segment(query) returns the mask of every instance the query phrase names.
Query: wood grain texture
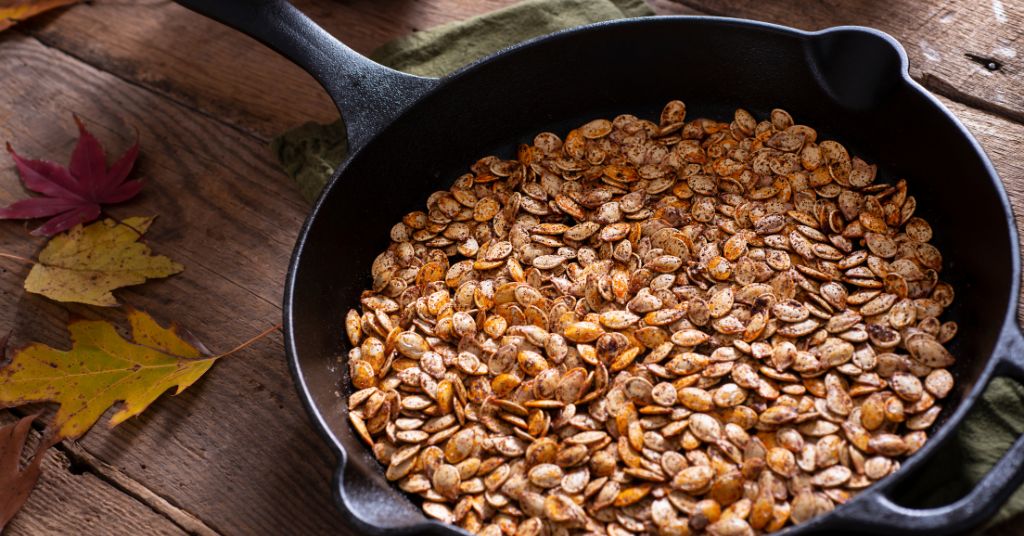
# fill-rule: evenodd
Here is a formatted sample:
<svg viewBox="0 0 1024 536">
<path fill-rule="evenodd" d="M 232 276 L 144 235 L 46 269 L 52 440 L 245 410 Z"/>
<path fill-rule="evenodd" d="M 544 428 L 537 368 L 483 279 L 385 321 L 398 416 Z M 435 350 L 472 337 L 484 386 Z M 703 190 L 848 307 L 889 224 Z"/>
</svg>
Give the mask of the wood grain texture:
<svg viewBox="0 0 1024 536">
<path fill-rule="evenodd" d="M 89 471 L 108 484 L 147 506 L 155 512 L 167 518 L 181 529 L 194 536 L 215 536 L 219 533 L 207 525 L 201 520 L 188 512 L 183 510 L 116 468 L 93 455 L 76 441 L 65 441 L 57 448 L 81 470 Z"/>
<path fill-rule="evenodd" d="M 118 218 L 142 213 L 161 215 L 147 236 L 154 248 L 187 266 L 183 274 L 118 294 L 124 301 L 188 328 L 214 351 L 223 351 L 279 321 L 282 284 L 292 243 L 307 209 L 290 182 L 269 159 L 265 143 L 180 106 L 163 97 L 95 69 L 23 35 L 12 33 L 0 37 L 0 93 L 18 106 L 4 106 L 7 115 L 0 124 L 0 139 L 13 141 L 22 154 L 66 159 L 76 138 L 70 112 L 78 112 L 98 137 L 114 152 L 129 144 L 137 128 L 143 151 L 137 174 L 149 183 L 139 198 L 111 210 Z M 80 443 L 88 452 L 220 531 L 269 534 L 296 531 L 313 534 L 329 533 L 341 523 L 333 507 L 328 486 L 333 458 L 309 425 L 286 369 L 279 334 L 217 364 L 203 380 L 180 396 L 162 398 L 147 413 L 111 431 L 99 424 Z M 17 345 L 31 339 L 66 347 L 65 308 L 19 290 L 28 267 L 8 264 L 0 283 L 4 304 L 0 324 L 14 331 Z M 0 250 L 33 257 L 43 241 L 27 236 L 26 227 L 12 222 L 0 226 Z M 4 157 L 0 172 L 0 204 L 25 196 L 10 161 Z M 75 315 L 122 320 L 119 311 L 74 306 L 66 309 Z M 113 516 L 104 520 L 113 527 L 121 522 Z"/>
<path fill-rule="evenodd" d="M 964 103 L 1024 122 L 1024 1 L 1006 0 L 886 1 L 882 0 L 783 0 L 767 2 L 760 0 L 672 0 L 687 7 L 711 14 L 756 19 L 811 30 L 841 25 L 862 25 L 878 28 L 896 37 L 908 51 L 911 75 L 931 90 Z"/>
<path fill-rule="evenodd" d="M 121 0 L 98 0 L 24 26 L 43 42 L 135 84 L 145 86 L 199 111 L 224 120 L 265 140 L 306 121 L 330 122 L 338 115 L 333 103 L 307 73 L 253 40 L 169 1 L 126 3 Z M 432 1 L 360 1 L 299 0 L 296 5 L 355 50 L 366 54 L 389 39 L 446 22 L 462 19 L 509 5 L 516 0 Z"/>
<path fill-rule="evenodd" d="M 187 265 L 184 274 L 116 293 L 124 301 L 189 328 L 214 351 L 225 350 L 277 321 L 287 257 L 307 208 L 287 178 L 275 167 L 264 140 L 305 120 L 331 120 L 337 113 L 313 79 L 251 40 L 169 2 L 93 1 L 0 35 L 0 141 L 12 140 L 21 154 L 65 160 L 77 136 L 69 114 L 76 110 L 115 154 L 129 144 L 137 127 L 144 150 L 138 174 L 149 182 L 139 198 L 113 209 L 113 215 L 160 214 L 147 238 L 156 251 Z M 90 534 L 160 533 L 166 527 L 176 531 L 190 516 L 211 531 L 227 534 L 332 534 L 347 532 L 333 505 L 328 484 L 334 460 L 308 422 L 285 367 L 279 334 L 215 365 L 208 376 L 182 395 L 160 399 L 145 414 L 111 431 L 100 425 L 81 441 L 61 447 L 88 466 L 113 497 L 70 486 L 57 470 L 31 499 L 10 534 L 69 533 L 84 518 Z M 298 3 L 333 32 L 364 53 L 400 34 L 497 8 L 513 0 L 350 1 L 306 0 Z M 3 262 L 0 266 L 0 324 L 15 331 L 17 344 L 35 340 L 66 347 L 65 322 L 69 314 L 120 320 L 119 311 L 58 305 L 20 290 L 27 267 Z M 944 101 L 975 134 L 992 158 L 1020 215 L 1024 214 L 1023 125 L 963 104 L 1009 71 L 982 78 L 978 90 L 952 74 L 943 74 L 964 93 Z M 651 4 L 661 13 L 709 11 L 772 20 L 812 28 L 855 22 L 845 10 L 872 21 L 866 0 L 828 5 L 833 13 L 801 2 L 804 19 L 783 12 L 777 3 L 654 0 Z M 18 223 L 0 224 L 0 250 L 32 257 L 43 244 Z M 0 205 L 25 195 L 8 160 L 0 156 Z M 886 28 L 911 49 L 909 36 L 926 34 L 917 15 L 898 18 Z M 126 503 L 151 508 L 155 517 L 141 526 L 119 516 Z M 951 53 L 968 42 L 935 41 Z M 1009 18 L 1023 2 L 1002 0 Z M 987 0 L 965 7 L 968 14 L 990 6 Z M 893 2 L 907 9 L 926 9 L 923 3 Z M 880 12 L 897 8 L 871 1 Z"/>
<path fill-rule="evenodd" d="M 28 502 L 9 524 L 4 533 L 12 535 L 53 536 L 71 534 L 101 534 L 114 536 L 149 535 L 183 535 L 187 533 L 173 523 L 91 473 L 77 471 L 64 453 L 55 448 L 48 451 L 42 465 L 42 475 Z M 34 453 L 41 435 L 33 430 L 25 449 L 23 463 Z M 15 418 L 5 413 L 0 413 L 0 426 L 13 422 Z"/>
</svg>

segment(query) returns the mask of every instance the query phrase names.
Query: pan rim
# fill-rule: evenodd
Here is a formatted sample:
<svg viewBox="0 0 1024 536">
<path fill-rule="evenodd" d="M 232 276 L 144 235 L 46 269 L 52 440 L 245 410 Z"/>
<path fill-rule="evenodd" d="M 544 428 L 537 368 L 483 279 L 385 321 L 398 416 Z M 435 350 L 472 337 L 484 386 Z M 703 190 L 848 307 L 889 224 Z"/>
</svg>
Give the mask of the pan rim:
<svg viewBox="0 0 1024 536">
<path fill-rule="evenodd" d="M 930 113 L 939 114 L 956 128 L 962 139 L 977 156 L 997 194 L 1008 231 L 1011 282 L 1003 323 L 985 365 L 971 389 L 965 393 L 956 408 L 934 432 L 928 442 L 916 453 L 903 461 L 899 470 L 867 488 L 833 511 L 799 525 L 791 526 L 776 533 L 783 536 L 820 529 L 843 512 L 852 512 L 852 505 L 862 504 L 871 496 L 885 493 L 930 459 L 935 450 L 947 441 L 990 382 L 1000 361 L 1000 352 L 1020 329 L 1016 323 L 1017 301 L 1020 291 L 1020 256 L 1017 227 L 1006 190 L 990 159 L 978 141 L 946 106 L 910 76 L 908 55 L 900 43 L 887 33 L 870 27 L 846 25 L 808 31 L 777 24 L 732 17 L 679 15 L 630 18 L 605 21 L 555 32 L 512 45 L 471 63 L 438 80 L 437 84 L 415 100 L 391 123 L 372 135 L 366 143 L 348 156 L 332 175 L 314 204 L 297 237 L 286 276 L 283 308 L 284 340 L 289 368 L 304 407 L 321 435 L 338 458 L 334 475 L 333 488 L 339 507 L 365 531 L 383 535 L 445 531 L 461 534 L 470 534 L 454 525 L 447 525 L 424 517 L 422 522 L 387 528 L 368 525 L 348 510 L 343 474 L 348 462 L 348 453 L 323 416 L 328 409 L 317 406 L 306 381 L 299 355 L 294 325 L 295 294 L 302 255 L 306 248 L 309 233 L 328 196 L 338 184 L 349 165 L 384 132 L 403 117 L 417 104 L 480 68 L 525 50 L 554 43 L 581 34 L 622 26 L 661 24 L 708 24 L 750 31 L 767 31 L 794 37 L 805 41 L 841 32 L 855 32 L 870 35 L 883 41 L 897 53 L 899 58 L 899 81 L 932 106 Z"/>
</svg>

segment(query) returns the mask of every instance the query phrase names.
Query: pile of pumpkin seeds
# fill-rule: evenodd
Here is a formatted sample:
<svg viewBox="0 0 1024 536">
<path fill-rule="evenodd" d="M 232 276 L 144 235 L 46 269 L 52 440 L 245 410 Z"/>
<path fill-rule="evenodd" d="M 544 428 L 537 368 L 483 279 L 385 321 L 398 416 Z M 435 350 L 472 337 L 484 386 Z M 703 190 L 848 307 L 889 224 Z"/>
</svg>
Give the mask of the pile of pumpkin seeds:
<svg viewBox="0 0 1024 536">
<path fill-rule="evenodd" d="M 400 489 L 420 497 L 425 514 L 485 536 L 555 534 L 745 535 L 772 532 L 826 513 L 900 467 L 900 460 L 921 448 L 953 384 L 952 357 L 945 347 L 958 327 L 939 318 L 953 300 L 953 287 L 939 279 L 943 259 L 904 182 L 876 184 L 876 168 L 777 109 L 761 122 L 741 108 L 728 123 L 705 119 L 685 120 L 686 105 L 676 100 L 665 106 L 658 124 L 629 115 L 591 121 L 561 138 L 542 132 L 512 160 L 483 157 L 449 189 L 430 195 L 426 211 L 411 212 L 391 229 L 392 244 L 372 264 L 372 286 L 346 318 L 352 393 L 347 400 L 349 420 Z"/>
</svg>

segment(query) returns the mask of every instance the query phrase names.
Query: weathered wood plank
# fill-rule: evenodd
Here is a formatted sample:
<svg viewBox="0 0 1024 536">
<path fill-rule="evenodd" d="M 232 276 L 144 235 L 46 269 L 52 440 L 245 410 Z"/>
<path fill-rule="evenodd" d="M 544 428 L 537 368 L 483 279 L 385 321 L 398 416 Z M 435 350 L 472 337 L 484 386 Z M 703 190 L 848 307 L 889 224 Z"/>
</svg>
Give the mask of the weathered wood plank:
<svg viewBox="0 0 1024 536">
<path fill-rule="evenodd" d="M 967 106 L 943 97 L 938 98 L 959 118 L 978 140 L 992 161 L 1005 187 L 1012 206 L 1019 234 L 1020 243 L 1024 248 L 1024 162 L 1018 157 L 1024 147 L 1024 125 L 1008 121 L 1002 118 Z M 1024 326 L 1024 292 L 1018 301 L 1018 319 Z"/>
<path fill-rule="evenodd" d="M 140 199 L 114 211 L 118 216 L 154 212 L 162 215 L 149 239 L 156 249 L 186 264 L 188 270 L 180 276 L 119 294 L 128 302 L 185 324 L 216 350 L 226 349 L 280 316 L 276 306 L 291 243 L 304 210 L 286 179 L 275 171 L 260 141 L 63 56 L 20 36 L 0 38 L 0 138 L 14 140 L 19 150 L 32 155 L 67 155 L 75 137 L 67 113 L 78 110 L 114 149 L 130 143 L 131 125 L 139 128 L 145 154 L 139 171 L 151 182 Z M 327 486 L 332 459 L 307 423 L 285 370 L 279 336 L 218 364 L 207 378 L 181 396 L 160 400 L 143 416 L 109 432 L 100 426 L 80 443 L 85 450 L 224 533 L 335 533 L 342 522 L 334 513 Z M 0 275 L 1 319 L 23 337 L 64 345 L 64 308 L 19 291 L 25 268 L 10 264 L 8 273 Z M 1024 166 L 1015 158 L 1024 135 L 1023 127 L 955 103 L 948 103 L 972 129 L 995 160 L 1016 207 L 1024 207 Z M 232 84 L 218 85 L 218 92 L 204 94 L 199 87 L 172 90 L 129 73 L 147 71 L 158 58 L 134 57 L 127 50 L 123 65 L 109 67 L 119 76 L 214 114 L 209 101 L 232 107 Z M 15 223 L 0 225 L 0 249 L 31 256 L 41 242 L 31 240 Z M 0 203 L 22 195 L 9 162 L 0 163 Z M 267 64 L 240 59 L 233 68 L 241 84 Z M 167 60 L 166 73 L 193 70 L 203 59 L 180 57 Z M 246 96 L 234 124 L 263 136 L 243 115 L 260 109 Z M 258 48 L 243 38 L 224 50 L 242 59 Z M 291 125 L 293 116 L 275 115 L 263 123 L 268 134 Z M 235 34 L 216 25 L 207 27 L 203 40 L 220 42 Z M 97 533 L 115 532 L 122 521 L 114 517 L 97 518 Z M 169 22 L 149 28 L 149 33 L 183 31 Z M 45 25 L 47 31 L 70 14 L 92 7 L 83 5 Z M 294 84 L 315 89 L 313 81 L 296 77 Z M 313 109 L 327 102 L 301 101 L 298 106 Z M 390 33 L 367 42 L 368 49 L 395 34 Z M 98 314 L 88 308 L 70 307 L 77 314 Z M 75 50 L 73 54 L 88 60 L 92 52 Z M 210 100 L 190 100 L 188 90 Z M 105 310 L 103 317 L 118 318 L 118 313 Z M 414 2 L 405 9 L 428 9 Z M 266 79 L 251 83 L 265 90 Z M 297 91 L 282 80 L 284 90 Z M 290 101 L 291 93 L 275 94 Z"/>
<path fill-rule="evenodd" d="M 215 351 L 223 351 L 280 320 L 282 282 L 294 237 L 307 209 L 287 178 L 271 162 L 263 142 L 175 104 L 158 95 L 90 67 L 17 32 L 0 36 L 0 108 L 7 114 L 0 121 L 0 139 L 12 141 L 23 154 L 66 160 L 76 137 L 70 112 L 78 112 L 102 141 L 115 152 L 130 143 L 137 128 L 143 149 L 138 172 L 148 183 L 138 199 L 112 209 L 113 215 L 160 214 L 147 238 L 155 249 L 186 265 L 184 274 L 118 293 L 124 301 L 188 328 Z M 144 415 L 111 431 L 101 424 L 79 443 L 90 453 L 218 530 L 239 533 L 329 533 L 341 526 L 328 487 L 333 458 L 309 425 L 286 369 L 279 335 L 275 335 L 216 365 L 206 378 L 180 396 L 161 399 Z M 66 347 L 65 308 L 19 289 L 28 267 L 4 262 L 5 271 L 0 278 L 0 325 L 14 330 L 15 345 L 35 340 Z M 16 222 L 0 224 L 0 250 L 31 257 L 43 243 Z M 0 164 L 0 204 L 25 195 L 6 156 Z M 120 311 L 75 306 L 66 308 L 76 315 L 122 319 Z M 114 529 L 122 522 L 114 516 L 99 520 Z"/>
<path fill-rule="evenodd" d="M 1024 125 L 1017 124 L 940 96 L 939 98 L 965 125 L 973 133 L 993 162 L 1006 188 L 1015 212 L 1018 228 L 1024 229 L 1024 159 L 1020 158 L 1021 151 L 1024 150 Z"/>
<path fill-rule="evenodd" d="M 139 534 L 166 535 L 188 534 L 169 520 L 105 482 L 90 472 L 74 473 L 69 458 L 58 449 L 50 449 L 42 465 L 42 475 L 28 502 L 10 523 L 4 533 L 10 536 L 35 536 L 79 534 L 135 535 Z M 23 462 L 27 461 L 35 449 L 40 437 L 39 433 L 32 432 L 23 457 Z M 15 418 L 6 413 L 0 413 L 0 426 L 13 422 Z"/>
<path fill-rule="evenodd" d="M 43 41 L 101 69 L 154 90 L 266 138 L 309 120 L 327 122 L 338 116 L 334 106 L 312 78 L 283 58 L 236 32 L 226 32 L 222 26 L 170 2 L 126 4 L 117 0 L 100 0 L 21 26 Z M 429 2 L 377 2 L 369 0 L 342 3 L 319 0 L 301 0 L 294 3 L 357 51 L 367 53 L 393 38 L 450 21 L 459 20 L 513 4 L 518 0 L 433 0 Z M 651 0 L 652 7 L 659 13 L 699 13 L 668 0 Z"/>
<path fill-rule="evenodd" d="M 911 75 L 934 91 L 961 102 L 1024 122 L 1024 2 L 1017 0 L 946 0 L 942 2 L 881 2 L 874 0 L 826 1 L 785 0 L 770 2 L 755 0 L 672 0 L 687 7 L 718 15 L 757 19 L 812 30 L 839 25 L 864 25 L 878 28 L 896 37 L 908 51 Z"/>
<path fill-rule="evenodd" d="M 221 31 L 221 26 L 168 2 L 128 4 L 114 0 L 99 0 L 26 25 L 39 39 L 116 75 L 151 88 L 265 138 L 308 120 L 327 121 L 337 115 L 329 100 L 309 76 L 280 57 L 239 34 Z M 859 24 L 879 27 L 900 39 L 910 54 L 912 74 L 931 88 L 955 99 L 1024 121 L 1024 51 L 1019 49 L 1024 28 L 1024 4 L 1018 0 L 992 3 L 958 0 L 936 5 L 930 2 L 888 3 L 860 0 L 837 4 L 794 0 L 766 3 L 747 0 L 648 0 L 658 13 L 706 13 L 753 18 L 811 29 L 843 24 Z M 515 0 L 436 0 L 429 2 L 374 2 L 366 0 L 341 4 L 322 0 L 303 0 L 296 3 L 335 35 L 365 53 L 391 38 L 437 24 L 489 11 L 510 4 Z M 994 60 L 997 70 L 989 71 L 979 57 Z"/>
<path fill-rule="evenodd" d="M 266 139 L 306 121 L 329 122 L 338 116 L 333 104 L 311 77 L 282 57 L 237 32 L 225 31 L 223 26 L 171 2 L 126 3 L 119 0 L 96 0 L 22 26 L 39 39 L 103 70 L 155 90 Z M 429 2 L 378 2 L 367 0 L 340 3 L 323 0 L 301 0 L 295 4 L 356 50 L 366 53 L 394 37 L 453 20 L 457 20 L 509 5 L 516 0 L 437 0 Z"/>
</svg>

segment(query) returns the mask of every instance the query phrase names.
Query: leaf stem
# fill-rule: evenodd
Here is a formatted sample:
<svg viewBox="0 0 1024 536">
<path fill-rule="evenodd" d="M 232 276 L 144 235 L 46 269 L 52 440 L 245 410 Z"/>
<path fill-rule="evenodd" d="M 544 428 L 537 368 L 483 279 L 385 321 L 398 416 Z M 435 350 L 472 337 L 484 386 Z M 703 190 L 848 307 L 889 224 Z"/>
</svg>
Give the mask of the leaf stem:
<svg viewBox="0 0 1024 536">
<path fill-rule="evenodd" d="M 238 352 L 253 344 L 261 339 L 282 328 L 283 324 L 279 323 L 274 325 L 240 344 L 234 348 L 227 352 L 217 355 L 204 358 L 205 359 L 218 359 L 229 356 Z"/>
<path fill-rule="evenodd" d="M 139 239 L 141 239 L 144 233 L 138 229 L 130 225 L 116 217 L 112 215 L 108 212 L 104 211 L 101 215 L 114 221 L 116 225 L 120 226 L 124 226 L 133 231 L 137 234 Z"/>
<path fill-rule="evenodd" d="M 4 252 L 0 252 L 0 257 L 7 258 L 14 260 L 20 261 L 27 264 L 36 264 L 36 262 L 30 259 L 20 256 Z"/>
</svg>

